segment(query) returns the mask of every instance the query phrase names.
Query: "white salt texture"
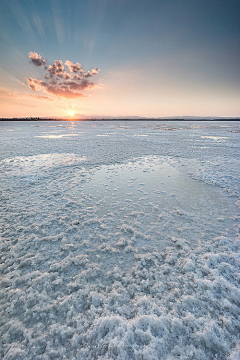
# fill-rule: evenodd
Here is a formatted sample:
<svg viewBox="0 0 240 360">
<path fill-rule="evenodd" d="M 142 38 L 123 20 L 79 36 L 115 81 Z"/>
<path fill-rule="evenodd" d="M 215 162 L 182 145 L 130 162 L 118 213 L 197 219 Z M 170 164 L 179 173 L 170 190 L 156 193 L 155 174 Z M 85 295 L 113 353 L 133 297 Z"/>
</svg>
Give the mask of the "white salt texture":
<svg viewBox="0 0 240 360">
<path fill-rule="evenodd" d="M 239 236 L 240 194 L 239 178 L 240 122 L 159 122 L 153 121 L 119 122 L 115 121 L 63 122 L 44 122 L 0 122 L 1 229 L 0 298 L 0 358 L 5 360 L 94 359 L 154 360 L 159 359 L 207 359 L 240 359 L 240 267 Z"/>
</svg>

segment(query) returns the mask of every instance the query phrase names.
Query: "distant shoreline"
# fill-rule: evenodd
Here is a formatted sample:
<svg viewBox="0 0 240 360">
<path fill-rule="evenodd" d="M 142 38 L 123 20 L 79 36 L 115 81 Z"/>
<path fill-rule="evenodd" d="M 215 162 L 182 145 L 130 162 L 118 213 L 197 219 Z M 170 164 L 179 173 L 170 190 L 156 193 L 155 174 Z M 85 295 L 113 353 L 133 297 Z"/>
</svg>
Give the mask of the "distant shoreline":
<svg viewBox="0 0 240 360">
<path fill-rule="evenodd" d="M 36 118 L 0 118 L 0 121 L 35 121 L 33 122 L 42 121 L 75 121 L 73 122 L 79 121 L 83 122 L 88 121 L 137 121 L 160 121 L 158 122 L 165 121 L 217 121 L 240 121 L 240 118 L 187 118 L 142 118 L 130 119 L 126 117 L 127 118 L 96 118 L 76 119 L 68 118 L 64 119 L 58 118 L 42 118 L 38 117 Z"/>
</svg>

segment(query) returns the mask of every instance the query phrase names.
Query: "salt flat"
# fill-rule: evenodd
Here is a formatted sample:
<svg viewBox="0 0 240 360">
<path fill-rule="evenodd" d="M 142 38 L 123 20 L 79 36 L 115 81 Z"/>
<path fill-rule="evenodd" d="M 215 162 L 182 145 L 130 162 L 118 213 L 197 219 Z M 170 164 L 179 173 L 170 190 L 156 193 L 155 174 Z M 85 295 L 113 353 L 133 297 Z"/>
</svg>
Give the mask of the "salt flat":
<svg viewBox="0 0 240 360">
<path fill-rule="evenodd" d="M 238 359 L 240 355 L 240 316 L 239 197 L 240 189 L 239 178 L 240 122 L 158 122 L 154 121 L 124 122 L 111 121 L 67 122 L 44 122 L 0 122 L 1 226 L 1 303 L 1 346 L 0 355 L 2 359 L 186 359 Z"/>
</svg>

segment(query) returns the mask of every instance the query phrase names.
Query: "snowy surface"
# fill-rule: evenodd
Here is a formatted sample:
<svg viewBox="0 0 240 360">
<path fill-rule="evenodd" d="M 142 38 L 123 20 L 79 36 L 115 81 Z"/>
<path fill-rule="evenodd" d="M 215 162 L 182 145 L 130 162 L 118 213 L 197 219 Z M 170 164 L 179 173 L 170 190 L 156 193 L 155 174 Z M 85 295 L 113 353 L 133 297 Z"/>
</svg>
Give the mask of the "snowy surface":
<svg viewBox="0 0 240 360">
<path fill-rule="evenodd" d="M 240 359 L 240 256 L 239 248 L 240 182 L 239 178 L 240 122 L 100 122 L 0 122 L 1 236 L 0 358 L 8 360 L 91 359 Z"/>
</svg>

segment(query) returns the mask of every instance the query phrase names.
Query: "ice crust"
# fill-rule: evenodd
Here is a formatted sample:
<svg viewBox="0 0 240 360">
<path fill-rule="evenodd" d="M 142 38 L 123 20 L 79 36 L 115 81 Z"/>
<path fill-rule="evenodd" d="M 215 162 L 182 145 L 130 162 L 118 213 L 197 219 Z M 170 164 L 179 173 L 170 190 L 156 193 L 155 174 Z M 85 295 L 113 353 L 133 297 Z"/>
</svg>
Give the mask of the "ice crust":
<svg viewBox="0 0 240 360">
<path fill-rule="evenodd" d="M 1 157 L 0 162 L 1 184 L 1 239 L 0 358 L 5 360 L 94 359 L 232 359 L 240 359 L 240 315 L 239 162 L 239 122 L 32 122 L 22 123 L 0 122 Z"/>
</svg>

